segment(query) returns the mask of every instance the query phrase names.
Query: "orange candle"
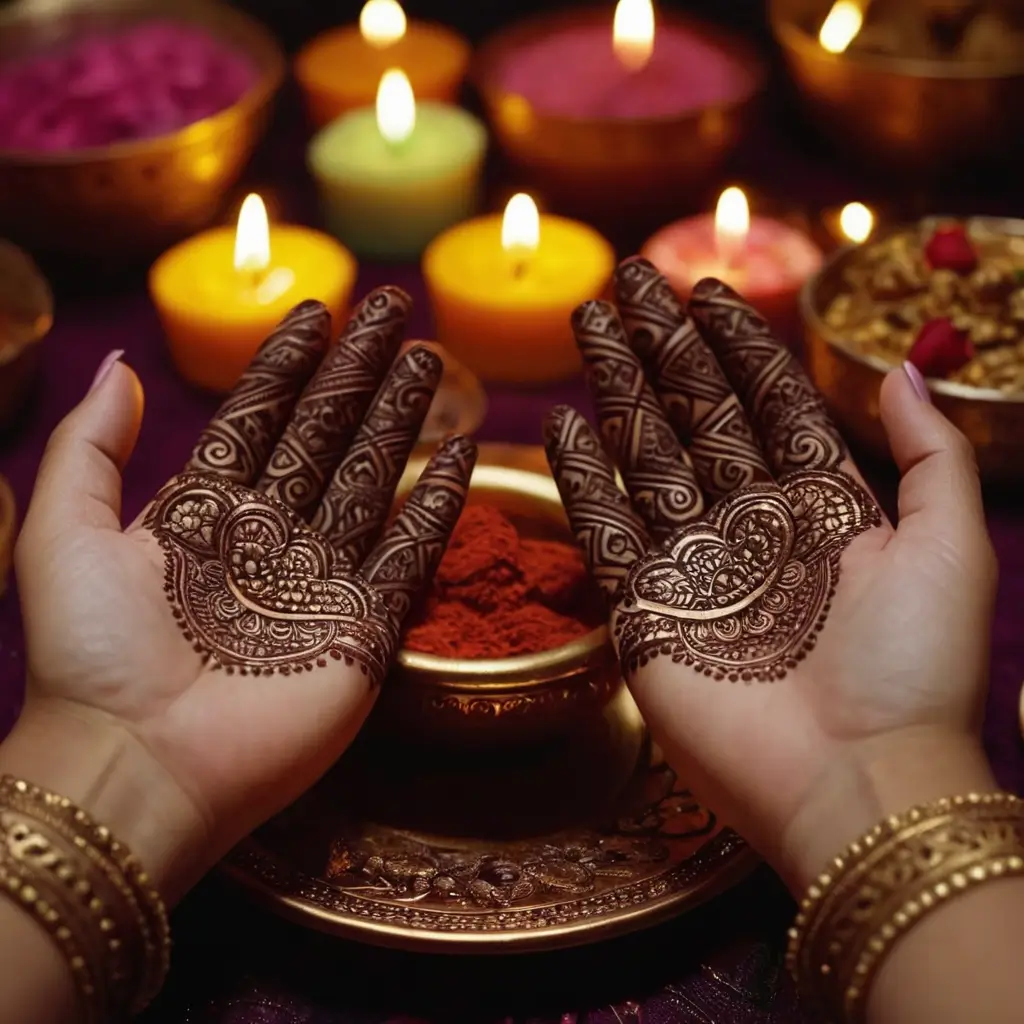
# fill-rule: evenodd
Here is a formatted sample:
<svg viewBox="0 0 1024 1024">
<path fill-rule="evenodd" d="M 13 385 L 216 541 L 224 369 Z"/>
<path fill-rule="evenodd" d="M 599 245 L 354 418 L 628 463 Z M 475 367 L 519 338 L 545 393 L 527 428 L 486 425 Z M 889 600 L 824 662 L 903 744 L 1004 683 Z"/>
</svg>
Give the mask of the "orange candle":
<svg viewBox="0 0 1024 1024">
<path fill-rule="evenodd" d="M 349 110 L 374 105 L 378 85 L 384 73 L 393 68 L 403 70 L 418 100 L 456 102 L 469 61 L 470 47 L 462 37 L 442 26 L 418 21 L 408 22 L 398 0 L 367 0 L 357 26 L 347 26 L 328 31 L 314 38 L 297 56 L 294 71 L 305 97 L 310 119 L 318 127 L 328 123 Z"/>
<path fill-rule="evenodd" d="M 536 383 L 561 379 L 579 371 L 581 364 L 570 323 L 572 311 L 582 302 L 602 296 L 613 271 L 616 256 L 610 244 L 589 225 L 556 216 L 540 216 L 532 199 L 523 193 L 511 199 L 503 215 L 481 217 L 459 224 L 435 239 L 424 253 L 422 267 L 433 309 L 438 341 L 483 380 L 517 383 Z"/>
<path fill-rule="evenodd" d="M 183 376 L 203 388 L 223 392 L 231 389 L 264 339 L 293 306 L 308 298 L 322 300 L 330 310 L 336 331 L 340 330 L 356 273 L 356 263 L 351 254 L 328 235 L 301 227 L 276 225 L 271 235 L 262 199 L 251 194 L 243 204 L 236 229 L 220 228 L 204 232 L 168 250 L 154 263 L 149 276 L 149 290 L 161 320 L 174 362 Z"/>
</svg>

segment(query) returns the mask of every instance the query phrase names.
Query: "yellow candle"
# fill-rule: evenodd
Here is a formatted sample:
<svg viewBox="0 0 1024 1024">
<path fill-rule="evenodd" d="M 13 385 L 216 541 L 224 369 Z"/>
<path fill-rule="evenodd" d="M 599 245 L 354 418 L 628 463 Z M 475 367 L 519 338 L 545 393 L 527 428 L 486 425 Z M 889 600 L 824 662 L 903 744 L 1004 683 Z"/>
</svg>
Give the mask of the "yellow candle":
<svg viewBox="0 0 1024 1024">
<path fill-rule="evenodd" d="M 152 266 L 149 276 L 149 291 L 160 317 L 174 362 L 185 378 L 202 387 L 221 392 L 231 389 L 259 346 L 292 306 L 308 298 L 322 300 L 330 310 L 336 330 L 340 330 L 356 273 L 356 262 L 350 253 L 326 234 L 300 227 L 275 225 L 272 237 L 261 198 L 251 194 L 243 204 L 236 228 L 219 228 L 204 232 L 166 251 Z"/>
<path fill-rule="evenodd" d="M 531 198 L 521 194 L 511 199 L 503 215 L 484 216 L 458 225 L 437 238 L 423 254 L 423 271 L 433 308 L 437 338 L 460 361 L 485 380 L 527 383 L 561 379 L 577 371 L 581 364 L 570 327 L 571 312 L 581 302 L 602 296 L 616 262 L 612 246 L 589 225 L 550 215 L 540 217 Z"/>
<path fill-rule="evenodd" d="M 368 0 L 362 10 L 359 24 L 331 30 L 316 37 L 300 52 L 295 62 L 295 74 L 304 94 L 310 118 L 316 126 L 323 126 L 349 110 L 373 105 L 380 77 L 390 68 L 399 68 L 407 75 L 418 98 L 446 103 L 456 101 L 469 60 L 470 47 L 462 37 L 440 25 L 415 21 L 407 22 L 398 0 Z"/>
</svg>

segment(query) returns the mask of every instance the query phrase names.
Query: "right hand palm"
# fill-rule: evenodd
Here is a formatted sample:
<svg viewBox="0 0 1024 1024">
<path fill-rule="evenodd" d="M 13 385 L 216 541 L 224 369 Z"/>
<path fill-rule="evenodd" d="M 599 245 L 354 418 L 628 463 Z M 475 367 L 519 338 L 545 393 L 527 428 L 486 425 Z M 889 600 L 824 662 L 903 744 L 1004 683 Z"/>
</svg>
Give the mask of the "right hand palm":
<svg viewBox="0 0 1024 1024">
<path fill-rule="evenodd" d="M 883 521 L 811 385 L 759 316 L 726 288 L 708 281 L 697 288 L 689 317 L 651 265 L 632 260 L 618 270 L 619 310 L 599 302 L 581 308 L 574 322 L 606 443 L 630 496 L 615 483 L 615 468 L 581 416 L 568 408 L 555 411 L 547 426 L 549 456 L 574 529 L 595 573 L 613 600 L 612 630 L 627 679 L 658 741 L 694 790 L 753 841 L 768 847 L 797 812 L 809 785 L 850 747 L 891 731 L 920 727 L 967 731 L 975 716 L 985 662 L 993 573 L 992 555 L 978 519 L 977 479 L 944 477 L 961 490 L 959 510 L 948 516 L 919 505 L 924 459 L 904 478 L 899 531 Z"/>
</svg>

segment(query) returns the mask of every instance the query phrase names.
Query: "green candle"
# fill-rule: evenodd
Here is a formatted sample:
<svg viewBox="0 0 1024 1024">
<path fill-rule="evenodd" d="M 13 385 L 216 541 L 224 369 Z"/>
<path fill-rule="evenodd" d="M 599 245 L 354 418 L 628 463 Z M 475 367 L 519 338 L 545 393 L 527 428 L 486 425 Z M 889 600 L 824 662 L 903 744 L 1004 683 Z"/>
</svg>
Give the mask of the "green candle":
<svg viewBox="0 0 1024 1024">
<path fill-rule="evenodd" d="M 317 182 L 327 228 L 358 255 L 379 259 L 405 260 L 419 256 L 430 241 L 447 228 L 473 215 L 478 206 L 480 174 L 486 145 L 486 133 L 482 125 L 465 111 L 450 105 L 428 102 L 416 105 L 407 79 L 401 71 L 386 71 L 378 90 L 376 108 L 364 108 L 348 113 L 324 128 L 312 141 L 308 155 L 309 166 Z"/>
</svg>

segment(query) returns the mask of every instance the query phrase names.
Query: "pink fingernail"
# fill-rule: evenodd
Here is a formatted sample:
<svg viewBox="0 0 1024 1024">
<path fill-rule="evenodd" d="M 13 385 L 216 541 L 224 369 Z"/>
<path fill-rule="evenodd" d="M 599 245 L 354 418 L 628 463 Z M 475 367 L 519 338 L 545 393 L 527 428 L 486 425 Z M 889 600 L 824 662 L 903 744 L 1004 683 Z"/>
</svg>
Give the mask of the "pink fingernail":
<svg viewBox="0 0 1024 1024">
<path fill-rule="evenodd" d="M 920 400 L 931 403 L 931 397 L 925 380 L 918 368 L 908 361 L 903 363 L 903 369 L 907 376 L 915 393 Z"/>
<path fill-rule="evenodd" d="M 106 355 L 100 364 L 97 370 L 89 389 L 89 393 L 95 390 L 109 374 L 113 367 L 124 355 L 124 350 L 113 350 Z"/>
</svg>

